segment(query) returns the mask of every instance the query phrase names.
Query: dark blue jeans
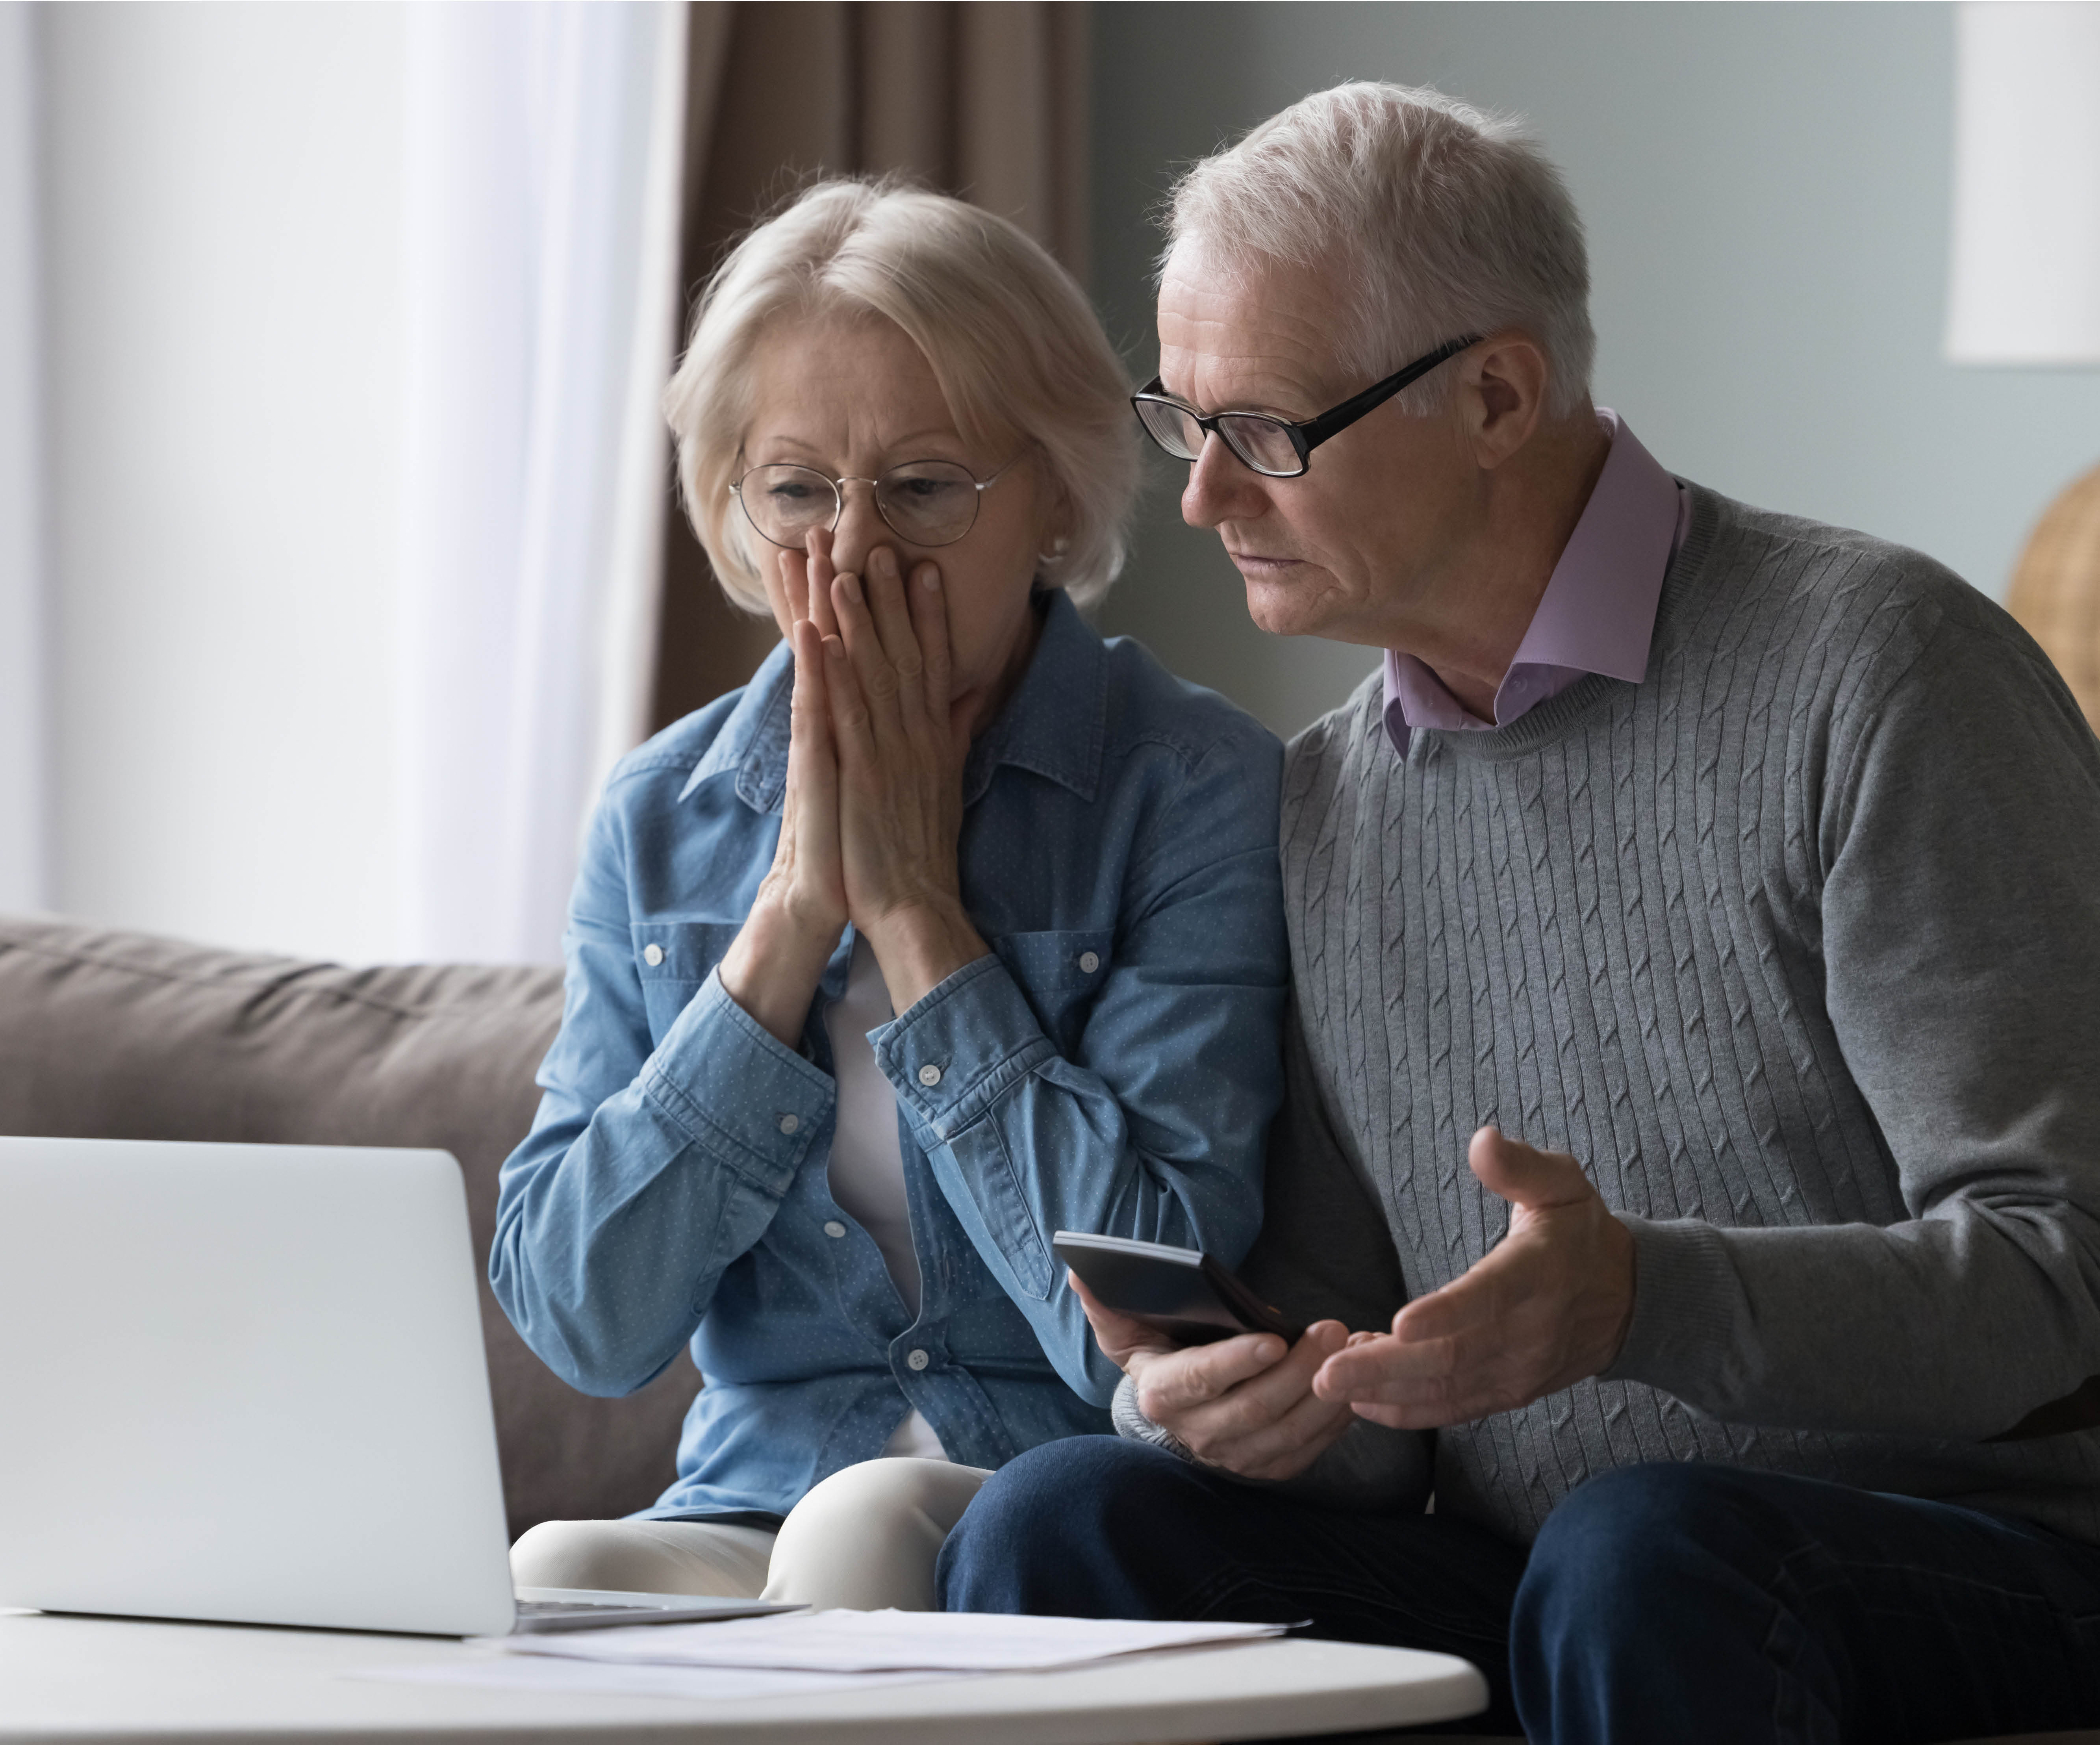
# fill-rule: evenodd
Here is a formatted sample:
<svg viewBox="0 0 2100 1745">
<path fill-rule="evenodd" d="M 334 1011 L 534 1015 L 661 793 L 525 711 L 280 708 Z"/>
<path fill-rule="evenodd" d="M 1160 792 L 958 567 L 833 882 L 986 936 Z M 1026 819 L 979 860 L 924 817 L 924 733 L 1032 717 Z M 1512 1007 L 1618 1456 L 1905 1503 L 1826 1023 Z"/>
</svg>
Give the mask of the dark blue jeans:
<svg viewBox="0 0 2100 1745">
<path fill-rule="evenodd" d="M 1534 1745 L 1748 1741 L 1890 1745 L 2100 1725 L 2100 1552 L 2021 1522 L 1956 1506 L 1714 1465 L 1665 1464 L 1623 1469 L 1589 1481 L 1556 1508 L 1530 1552 L 1451 1517 L 1365 1515 L 1321 1510 L 1219 1478 L 1158 1450 L 1110 1438 L 1080 1438 L 1039 1446 L 996 1473 L 946 1540 L 938 1574 L 943 1609 L 1103 1616 L 1312 1621 L 1317 1636 L 1452 1652 L 1481 1668 L 1494 1693 L 1478 1731 L 1525 1734 Z"/>
</svg>

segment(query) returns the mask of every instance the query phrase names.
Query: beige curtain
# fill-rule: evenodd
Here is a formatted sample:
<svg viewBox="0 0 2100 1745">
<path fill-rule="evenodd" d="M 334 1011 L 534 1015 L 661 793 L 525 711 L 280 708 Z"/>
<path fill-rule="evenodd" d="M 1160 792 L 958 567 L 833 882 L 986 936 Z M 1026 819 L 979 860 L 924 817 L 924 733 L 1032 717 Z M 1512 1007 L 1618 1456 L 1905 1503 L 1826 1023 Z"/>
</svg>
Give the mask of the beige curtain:
<svg viewBox="0 0 2100 1745">
<path fill-rule="evenodd" d="M 1017 220 L 1083 280 L 1087 270 L 1086 121 L 1088 5 L 1022 0 L 888 0 L 888 3 L 827 3 L 827 0 L 700 0 L 690 8 L 681 343 L 697 293 L 727 243 L 757 215 L 810 174 L 902 170 Z M 724 601 L 673 493 L 669 494 L 653 717 L 660 727 L 743 683 L 776 639 L 773 625 L 747 617 Z"/>
</svg>

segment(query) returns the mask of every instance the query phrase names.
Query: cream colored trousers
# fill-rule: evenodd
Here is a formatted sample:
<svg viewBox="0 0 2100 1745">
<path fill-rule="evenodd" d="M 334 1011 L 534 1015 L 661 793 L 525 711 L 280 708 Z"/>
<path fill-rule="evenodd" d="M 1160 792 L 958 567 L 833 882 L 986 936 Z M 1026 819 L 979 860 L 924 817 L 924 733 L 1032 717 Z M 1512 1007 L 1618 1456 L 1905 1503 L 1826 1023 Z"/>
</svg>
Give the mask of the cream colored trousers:
<svg viewBox="0 0 2100 1745">
<path fill-rule="evenodd" d="M 699 1521 L 563 1521 L 544 1522 L 521 1535 L 510 1553 L 516 1585 L 764 1598 L 823 1608 L 935 1610 L 934 1566 L 942 1543 L 990 1472 L 942 1460 L 891 1457 L 845 1468 L 810 1490 L 778 1531 Z"/>
</svg>

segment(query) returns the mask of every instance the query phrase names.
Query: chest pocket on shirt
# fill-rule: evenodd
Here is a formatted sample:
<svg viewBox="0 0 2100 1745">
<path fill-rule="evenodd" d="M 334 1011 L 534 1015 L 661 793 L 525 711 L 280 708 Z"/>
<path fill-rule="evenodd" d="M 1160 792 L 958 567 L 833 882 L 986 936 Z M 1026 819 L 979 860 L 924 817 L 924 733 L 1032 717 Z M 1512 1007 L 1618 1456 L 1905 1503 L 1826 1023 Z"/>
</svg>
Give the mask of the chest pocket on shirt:
<svg viewBox="0 0 2100 1745">
<path fill-rule="evenodd" d="M 1024 992 L 1044 1031 L 1064 1054 L 1074 1051 L 1092 1008 L 1111 970 L 1114 935 L 1113 929 L 1021 932 L 993 939 L 992 948 Z"/>
<path fill-rule="evenodd" d="M 690 921 L 632 925 L 631 930 L 635 962 L 653 1040 L 659 1042 L 729 949 L 743 924 L 739 921 Z"/>
</svg>

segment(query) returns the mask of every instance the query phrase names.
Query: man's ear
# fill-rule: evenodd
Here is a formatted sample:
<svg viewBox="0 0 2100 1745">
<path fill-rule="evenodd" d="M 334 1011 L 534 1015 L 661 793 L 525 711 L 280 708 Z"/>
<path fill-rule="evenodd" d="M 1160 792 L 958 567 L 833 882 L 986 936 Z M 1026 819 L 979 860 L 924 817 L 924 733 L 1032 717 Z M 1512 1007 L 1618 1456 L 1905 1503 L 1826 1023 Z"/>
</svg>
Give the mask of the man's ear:
<svg viewBox="0 0 2100 1745">
<path fill-rule="evenodd" d="M 1543 349 L 1527 334 L 1512 329 L 1492 335 L 1463 355 L 1458 392 L 1466 432 L 1478 465 L 1485 470 L 1498 467 L 1524 447 L 1543 420 L 1550 369 Z"/>
</svg>

